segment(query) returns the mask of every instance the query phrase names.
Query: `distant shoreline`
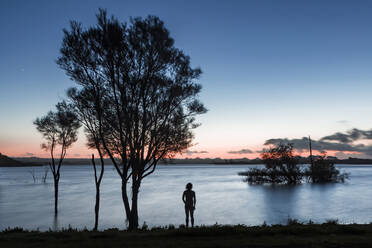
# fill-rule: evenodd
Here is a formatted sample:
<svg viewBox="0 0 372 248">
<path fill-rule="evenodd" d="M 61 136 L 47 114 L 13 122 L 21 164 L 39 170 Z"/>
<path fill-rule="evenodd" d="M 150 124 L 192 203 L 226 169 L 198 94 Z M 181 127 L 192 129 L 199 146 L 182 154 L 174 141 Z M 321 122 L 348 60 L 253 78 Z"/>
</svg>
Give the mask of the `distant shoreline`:
<svg viewBox="0 0 372 248">
<path fill-rule="evenodd" d="M 239 159 L 229 159 L 213 158 L 215 159 L 207 158 L 204 159 L 200 158 L 188 158 L 184 159 L 169 159 L 160 161 L 159 165 L 177 166 L 180 165 L 242 165 L 252 165 L 263 164 L 262 160 L 258 158 L 254 159 L 243 158 Z M 18 163 L 7 164 L 4 160 L 2 164 L 0 160 L 0 167 L 27 167 L 42 166 L 49 165 L 50 161 L 50 158 L 26 157 L 11 157 L 11 160 L 15 161 Z M 361 159 L 357 158 L 339 159 L 332 157 L 332 161 L 336 164 L 353 165 L 372 165 L 372 159 Z M 91 165 L 91 159 L 87 158 L 66 158 L 62 164 L 66 166 L 87 165 Z M 310 164 L 310 159 L 307 157 L 298 157 L 299 163 L 302 164 Z M 104 161 L 106 165 L 113 165 L 112 161 L 106 158 Z M 100 162 L 97 158 L 96 162 L 99 164 Z"/>
<path fill-rule="evenodd" d="M 259 158 L 252 159 L 244 158 L 231 159 L 213 158 L 188 158 L 182 159 L 176 158 L 174 159 L 164 159 L 159 161 L 159 165 L 167 165 L 171 166 L 184 165 L 251 165 L 264 164 L 263 160 Z M 28 157 L 9 157 L 5 155 L 0 153 L 0 167 L 23 167 L 44 166 L 50 164 L 50 158 Z M 363 165 L 372 165 L 372 159 L 366 159 L 354 158 L 350 157 L 347 159 L 339 159 L 336 157 L 329 156 L 326 158 L 336 164 Z M 63 161 L 63 165 L 69 166 L 80 165 L 91 165 L 91 158 L 65 158 Z M 310 157 L 305 157 L 297 156 L 298 164 L 310 164 Z M 107 165 L 113 165 L 111 159 L 105 157 L 104 162 Z M 100 164 L 100 160 L 95 158 L 96 164 Z M 314 160 L 320 157 L 318 156 L 313 156 L 312 159 Z"/>
</svg>

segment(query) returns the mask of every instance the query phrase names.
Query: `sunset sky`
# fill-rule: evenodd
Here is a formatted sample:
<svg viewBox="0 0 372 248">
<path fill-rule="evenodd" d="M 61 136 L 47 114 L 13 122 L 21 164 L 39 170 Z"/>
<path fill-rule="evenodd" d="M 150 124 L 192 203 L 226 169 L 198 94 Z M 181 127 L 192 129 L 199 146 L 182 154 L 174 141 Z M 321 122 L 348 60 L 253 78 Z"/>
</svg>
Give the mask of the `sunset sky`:
<svg viewBox="0 0 372 248">
<path fill-rule="evenodd" d="M 342 157 L 349 156 L 372 157 L 371 139 L 372 115 L 372 1 L 268 1 L 264 0 L 250 1 L 103 1 L 31 1 L 1 0 L 0 8 L 0 152 L 10 156 L 47 156 L 46 152 L 40 149 L 41 137 L 32 122 L 52 109 L 56 103 L 64 98 L 66 89 L 75 85 L 56 64 L 63 36 L 62 29 L 68 28 L 70 19 L 79 21 L 86 27 L 95 24 L 98 8 L 104 8 L 122 21 L 128 21 L 130 17 L 156 15 L 162 19 L 175 41 L 175 45 L 189 55 L 193 66 L 201 68 L 203 72 L 200 82 L 203 88 L 200 98 L 209 111 L 198 119 L 202 125 L 195 131 L 195 144 L 184 156 L 190 157 L 255 158 L 265 143 L 272 144 L 280 140 L 265 142 L 271 139 L 287 139 L 301 146 L 302 137 L 310 135 L 322 150 L 328 150 L 330 154 Z M 68 153 L 68 157 L 88 157 L 91 152 L 85 146 L 84 134 L 81 130 L 79 140 Z M 344 142 L 341 138 L 348 136 L 353 138 Z M 323 140 L 322 138 L 340 132 L 335 136 Z"/>
</svg>

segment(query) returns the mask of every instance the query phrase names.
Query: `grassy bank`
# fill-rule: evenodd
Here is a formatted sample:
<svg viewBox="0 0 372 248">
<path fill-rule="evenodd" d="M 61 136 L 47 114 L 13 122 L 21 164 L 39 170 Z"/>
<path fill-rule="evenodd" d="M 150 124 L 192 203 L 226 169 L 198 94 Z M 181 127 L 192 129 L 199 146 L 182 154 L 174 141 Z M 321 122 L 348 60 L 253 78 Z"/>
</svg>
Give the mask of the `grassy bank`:
<svg viewBox="0 0 372 248">
<path fill-rule="evenodd" d="M 4 248 L 11 247 L 123 247 L 223 247 L 333 247 L 372 247 L 372 224 L 360 225 L 361 224 L 342 225 L 333 223 L 319 224 L 300 224 L 295 222 L 288 225 L 260 226 L 249 227 L 240 225 L 232 226 L 219 226 L 219 225 L 204 227 L 189 228 L 189 229 L 172 227 L 147 229 L 134 232 L 120 231 L 116 229 L 112 229 L 99 232 L 95 232 L 84 230 L 80 231 L 73 229 L 67 229 L 57 232 L 48 232 L 28 231 L 21 229 L 7 229 L 0 233 L 0 247 Z"/>
</svg>

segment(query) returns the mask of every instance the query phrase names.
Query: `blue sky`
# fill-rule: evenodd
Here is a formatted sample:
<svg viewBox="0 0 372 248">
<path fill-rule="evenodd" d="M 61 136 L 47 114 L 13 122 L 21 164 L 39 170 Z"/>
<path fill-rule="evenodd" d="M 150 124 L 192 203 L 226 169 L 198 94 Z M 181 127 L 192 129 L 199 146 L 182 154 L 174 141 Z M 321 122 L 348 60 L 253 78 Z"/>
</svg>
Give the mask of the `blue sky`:
<svg viewBox="0 0 372 248">
<path fill-rule="evenodd" d="M 316 139 L 337 132 L 343 132 L 351 128 L 370 129 L 372 125 L 372 47 L 372 1 L 169 1 L 31 1 L 1 0 L 0 5 L 0 25 L 1 29 L 0 44 L 0 152 L 14 156 L 29 154 L 44 155 L 40 148 L 41 137 L 35 129 L 31 121 L 52 109 L 55 103 L 64 97 L 66 89 L 74 84 L 55 63 L 61 45 L 63 28 L 68 28 L 70 19 L 80 21 L 85 26 L 95 25 L 97 8 L 105 8 L 122 21 L 128 21 L 131 16 L 157 15 L 164 21 L 175 41 L 175 45 L 191 57 L 192 65 L 201 67 L 203 73 L 200 82 L 204 87 L 200 97 L 210 111 L 198 120 L 203 124 L 195 132 L 195 147 L 191 150 L 205 150 L 210 152 L 202 156 L 213 156 L 229 157 L 228 151 L 244 149 L 259 150 L 268 138 L 299 138 L 310 135 Z M 85 156 L 89 153 L 84 147 L 82 138 L 69 154 Z"/>
</svg>

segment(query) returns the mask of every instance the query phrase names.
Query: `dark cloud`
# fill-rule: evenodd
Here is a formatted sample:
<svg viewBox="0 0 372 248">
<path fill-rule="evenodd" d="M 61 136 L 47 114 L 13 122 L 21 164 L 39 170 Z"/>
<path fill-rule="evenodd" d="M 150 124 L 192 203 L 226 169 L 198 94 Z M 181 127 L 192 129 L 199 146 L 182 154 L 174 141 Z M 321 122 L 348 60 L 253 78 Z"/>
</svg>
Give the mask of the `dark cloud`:
<svg viewBox="0 0 372 248">
<path fill-rule="evenodd" d="M 372 145 L 354 144 L 353 142 L 360 140 L 372 140 L 372 130 L 368 130 L 366 131 L 353 128 L 345 133 L 338 132 L 334 134 L 327 136 L 323 137 L 318 140 L 312 140 L 312 147 L 314 150 L 323 151 L 331 150 L 335 151 L 340 152 L 339 155 L 343 157 L 350 156 L 343 152 L 350 152 L 361 153 L 362 156 L 372 156 Z M 300 139 L 289 139 L 285 138 L 271 139 L 265 141 L 264 145 L 277 145 L 281 143 L 292 143 L 295 149 L 296 149 L 300 152 L 307 151 L 309 150 L 309 141 L 307 137 L 304 137 Z"/>
<path fill-rule="evenodd" d="M 255 153 L 251 150 L 249 149 L 240 149 L 242 150 L 234 151 L 229 151 L 226 153 L 233 154 L 250 154 Z"/>
<path fill-rule="evenodd" d="M 73 155 L 76 157 L 80 157 L 80 154 L 76 153 Z"/>
<path fill-rule="evenodd" d="M 27 152 L 23 155 L 26 156 L 34 156 L 36 154 L 33 153 Z"/>
<path fill-rule="evenodd" d="M 326 141 L 334 141 L 344 143 L 351 143 L 358 140 L 365 139 L 372 139 L 372 130 L 368 130 L 366 131 L 354 128 L 350 130 L 345 133 L 342 133 L 338 132 L 332 135 L 326 136 L 322 138 L 321 139 L 321 140 Z"/>
<path fill-rule="evenodd" d="M 335 134 L 323 137 L 322 140 L 335 141 L 343 143 L 350 143 L 354 141 L 348 136 L 350 135 L 346 134 L 345 134 L 338 132 L 339 133 L 335 133 Z"/>
<path fill-rule="evenodd" d="M 319 140 L 320 141 L 314 140 L 312 140 L 312 148 L 315 150 L 320 150 L 318 151 L 327 150 L 346 151 L 350 151 L 363 149 L 366 146 L 362 144 L 356 145 L 352 145 L 343 143 L 327 142 Z M 264 145 L 277 145 L 281 143 L 292 143 L 295 149 L 300 150 L 298 151 L 308 150 L 309 148 L 309 141 L 307 137 L 303 137 L 302 139 L 270 139 L 265 142 Z"/>
<path fill-rule="evenodd" d="M 189 155 L 196 154 L 205 154 L 209 152 L 207 151 L 202 151 L 190 150 L 186 150 L 185 153 Z"/>
</svg>

